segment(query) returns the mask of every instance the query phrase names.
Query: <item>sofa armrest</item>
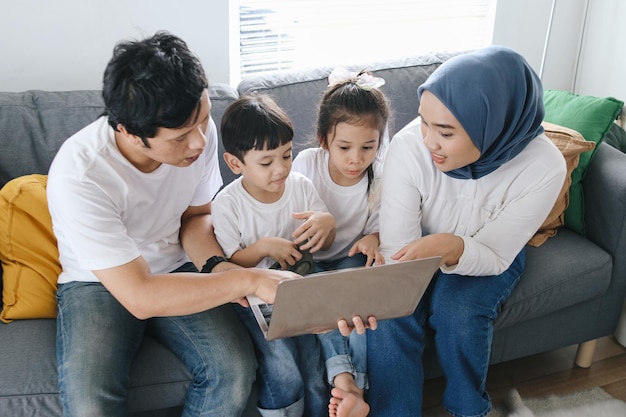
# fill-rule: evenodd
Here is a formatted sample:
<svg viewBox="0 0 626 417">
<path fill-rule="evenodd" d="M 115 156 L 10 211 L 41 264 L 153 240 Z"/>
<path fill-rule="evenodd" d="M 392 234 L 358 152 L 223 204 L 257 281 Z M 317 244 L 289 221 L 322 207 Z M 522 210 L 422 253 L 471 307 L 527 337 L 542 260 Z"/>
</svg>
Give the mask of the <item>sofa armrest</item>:
<svg viewBox="0 0 626 417">
<path fill-rule="evenodd" d="M 605 294 L 601 314 L 614 326 L 619 318 L 626 293 L 626 237 L 626 154 L 605 143 L 601 143 L 589 166 L 583 184 L 585 207 L 585 227 L 587 238 L 608 252 L 612 257 L 612 266 L 611 283 Z"/>
<path fill-rule="evenodd" d="M 605 143 L 601 143 L 588 168 L 583 184 L 585 207 L 585 228 L 587 237 L 608 252 L 615 258 L 624 258 L 616 254 L 623 255 L 626 251 L 626 155 L 618 150 Z M 626 268 L 626 258 L 623 261 Z"/>
</svg>

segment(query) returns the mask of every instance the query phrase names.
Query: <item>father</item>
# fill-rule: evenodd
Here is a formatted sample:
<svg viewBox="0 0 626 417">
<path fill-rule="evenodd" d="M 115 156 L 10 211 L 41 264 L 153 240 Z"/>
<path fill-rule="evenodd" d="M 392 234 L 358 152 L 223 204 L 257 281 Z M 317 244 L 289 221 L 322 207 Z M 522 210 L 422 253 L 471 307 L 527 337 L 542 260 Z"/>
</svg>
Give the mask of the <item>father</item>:
<svg viewBox="0 0 626 417">
<path fill-rule="evenodd" d="M 145 332 L 157 338 L 183 361 L 195 378 L 188 392 L 183 416 L 233 416 L 242 414 L 256 373 L 253 348 L 230 303 L 251 293 L 272 304 L 279 281 L 296 275 L 285 271 L 237 268 L 225 261 L 212 233 L 209 203 L 221 185 L 217 156 L 217 132 L 210 114 L 207 79 L 200 63 L 181 39 L 161 31 L 148 39 L 118 43 L 104 74 L 103 93 L 106 114 L 67 140 L 58 152 L 49 171 L 48 200 L 63 269 L 58 281 L 57 357 L 62 404 L 65 416 L 128 416 L 126 398 L 131 364 Z"/>
</svg>

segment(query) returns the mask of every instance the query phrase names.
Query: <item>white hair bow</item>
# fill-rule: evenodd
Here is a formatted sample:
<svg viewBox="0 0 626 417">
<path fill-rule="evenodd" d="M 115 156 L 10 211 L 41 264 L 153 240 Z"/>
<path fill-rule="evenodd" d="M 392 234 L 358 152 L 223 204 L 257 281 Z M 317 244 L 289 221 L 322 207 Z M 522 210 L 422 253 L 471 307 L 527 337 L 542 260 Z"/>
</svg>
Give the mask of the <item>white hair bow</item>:
<svg viewBox="0 0 626 417">
<path fill-rule="evenodd" d="M 350 82 L 354 82 L 358 86 L 366 90 L 370 90 L 374 88 L 377 88 L 385 84 L 385 80 L 382 78 L 374 76 L 366 72 L 357 73 L 351 72 L 342 67 L 336 67 L 328 77 L 329 82 L 329 86 Z"/>
</svg>

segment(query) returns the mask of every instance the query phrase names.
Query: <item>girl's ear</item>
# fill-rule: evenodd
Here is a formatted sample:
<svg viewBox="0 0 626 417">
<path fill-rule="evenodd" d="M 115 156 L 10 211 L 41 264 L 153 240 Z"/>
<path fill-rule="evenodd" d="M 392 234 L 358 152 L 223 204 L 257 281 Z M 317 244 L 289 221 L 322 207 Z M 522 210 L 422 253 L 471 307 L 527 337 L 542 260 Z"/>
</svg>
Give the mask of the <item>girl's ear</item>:
<svg viewBox="0 0 626 417">
<path fill-rule="evenodd" d="M 223 157 L 227 165 L 233 173 L 237 175 L 242 173 L 241 172 L 242 170 L 241 166 L 244 165 L 242 161 L 234 155 L 230 153 L 226 152 L 224 152 Z"/>
<path fill-rule="evenodd" d="M 328 137 L 324 138 L 322 135 L 318 134 L 317 138 L 321 148 L 325 150 L 328 150 L 329 146 L 328 145 Z"/>
</svg>

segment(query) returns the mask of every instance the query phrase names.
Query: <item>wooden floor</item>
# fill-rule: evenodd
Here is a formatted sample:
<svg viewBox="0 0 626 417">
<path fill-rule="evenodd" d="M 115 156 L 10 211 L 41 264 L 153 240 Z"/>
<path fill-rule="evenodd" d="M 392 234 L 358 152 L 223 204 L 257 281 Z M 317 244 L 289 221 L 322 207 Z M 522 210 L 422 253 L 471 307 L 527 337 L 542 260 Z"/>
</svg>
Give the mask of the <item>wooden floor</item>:
<svg viewBox="0 0 626 417">
<path fill-rule="evenodd" d="M 488 374 L 487 389 L 494 403 L 505 397 L 510 390 L 514 388 L 519 392 L 522 398 L 541 397 L 553 394 L 563 394 L 579 391 L 597 386 L 601 387 L 614 397 L 626 401 L 626 348 L 622 346 L 612 337 L 599 338 L 591 367 L 586 369 L 575 366 L 574 362 L 577 346 L 572 346 L 550 352 L 491 366 Z M 441 410 L 441 401 L 445 380 L 441 378 L 426 381 L 424 389 L 424 410 Z"/>
</svg>

